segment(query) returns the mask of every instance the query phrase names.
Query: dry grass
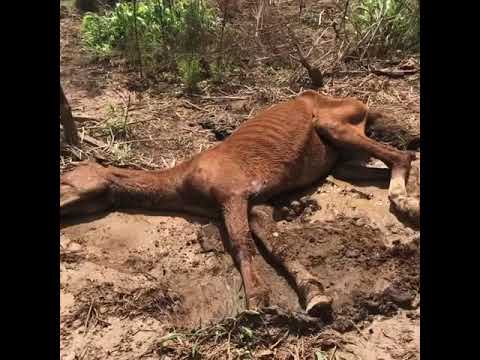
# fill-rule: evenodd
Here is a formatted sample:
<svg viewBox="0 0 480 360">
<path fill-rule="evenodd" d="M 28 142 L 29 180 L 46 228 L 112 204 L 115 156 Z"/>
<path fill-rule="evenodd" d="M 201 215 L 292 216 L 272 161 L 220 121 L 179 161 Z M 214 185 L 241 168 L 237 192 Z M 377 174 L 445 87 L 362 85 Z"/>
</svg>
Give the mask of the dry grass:
<svg viewBox="0 0 480 360">
<path fill-rule="evenodd" d="M 344 344 L 344 340 L 334 332 L 326 329 L 319 334 L 318 330 L 324 328 L 323 324 L 317 320 L 301 314 L 287 313 L 275 308 L 268 308 L 259 312 L 249 311 L 242 312 L 234 318 L 228 318 L 218 323 L 186 332 L 175 330 L 158 340 L 144 355 L 155 354 L 161 358 L 188 359 L 296 359 L 334 359 L 336 350 Z"/>
</svg>

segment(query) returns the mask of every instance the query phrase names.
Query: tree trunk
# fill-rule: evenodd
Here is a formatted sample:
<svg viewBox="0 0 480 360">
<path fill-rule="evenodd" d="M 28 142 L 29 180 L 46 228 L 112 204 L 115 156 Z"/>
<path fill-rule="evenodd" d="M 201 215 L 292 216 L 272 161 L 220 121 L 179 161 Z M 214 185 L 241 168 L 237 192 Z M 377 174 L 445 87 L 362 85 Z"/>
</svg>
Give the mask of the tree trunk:
<svg viewBox="0 0 480 360">
<path fill-rule="evenodd" d="M 71 111 L 69 104 L 65 96 L 65 95 L 62 87 L 60 83 L 60 121 L 63 126 L 64 130 L 65 139 L 68 144 L 75 145 L 79 145 L 79 140 L 77 130 Z"/>
</svg>

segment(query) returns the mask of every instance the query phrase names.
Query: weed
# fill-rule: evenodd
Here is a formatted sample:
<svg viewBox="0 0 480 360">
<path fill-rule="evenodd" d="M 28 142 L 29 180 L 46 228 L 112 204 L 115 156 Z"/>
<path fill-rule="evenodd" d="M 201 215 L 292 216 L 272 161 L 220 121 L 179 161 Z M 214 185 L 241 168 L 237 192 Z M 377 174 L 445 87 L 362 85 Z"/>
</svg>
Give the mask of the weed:
<svg viewBox="0 0 480 360">
<path fill-rule="evenodd" d="M 420 21 L 419 4 L 419 0 L 356 0 L 351 3 L 350 11 L 351 15 L 350 23 L 353 25 L 353 31 L 357 40 L 357 47 L 360 52 L 361 57 L 366 55 L 381 56 L 388 54 L 392 50 L 416 50 L 419 46 L 419 25 Z"/>
<path fill-rule="evenodd" d="M 193 55 L 178 59 L 178 69 L 183 82 L 185 86 L 187 91 L 193 91 L 197 90 L 198 83 L 202 78 L 200 62 L 198 58 Z"/>
<path fill-rule="evenodd" d="M 124 165 L 128 164 L 132 162 L 134 157 L 130 144 L 126 144 L 118 143 L 114 142 L 110 148 L 110 152 L 112 156 L 114 162 L 119 165 Z"/>
<path fill-rule="evenodd" d="M 106 136 L 110 136 L 114 139 L 124 139 L 128 138 L 129 132 L 127 117 L 122 111 L 122 113 L 112 105 L 109 105 L 107 113 L 107 117 L 106 121 L 101 124 L 100 131 L 102 135 Z"/>
<path fill-rule="evenodd" d="M 121 1 L 111 10 L 107 11 L 102 15 L 87 13 L 83 19 L 82 31 L 84 43 L 95 55 L 110 56 L 116 50 L 131 63 L 134 57 L 145 59 L 146 63 L 141 65 L 154 71 L 156 67 L 170 64 L 176 60 L 177 55 L 194 54 L 203 52 L 208 45 L 210 40 L 208 35 L 215 24 L 215 15 L 212 9 L 201 0 L 178 0 L 174 2 L 158 0 L 146 0 L 135 2 L 135 8 L 133 2 Z"/>
</svg>

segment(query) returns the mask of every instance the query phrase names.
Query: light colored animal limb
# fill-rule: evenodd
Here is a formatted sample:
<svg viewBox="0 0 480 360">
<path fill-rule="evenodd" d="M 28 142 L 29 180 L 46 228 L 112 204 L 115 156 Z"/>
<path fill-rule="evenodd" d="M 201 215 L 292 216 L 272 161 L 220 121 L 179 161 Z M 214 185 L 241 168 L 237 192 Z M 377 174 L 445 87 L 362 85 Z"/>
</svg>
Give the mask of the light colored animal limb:
<svg viewBox="0 0 480 360">
<path fill-rule="evenodd" d="M 365 151 L 375 157 L 382 161 L 391 168 L 391 177 L 389 189 L 389 198 L 395 209 L 413 220 L 418 221 L 420 213 L 420 205 L 418 200 L 408 196 L 406 189 L 406 183 L 410 171 L 411 163 L 416 157 L 413 153 L 401 151 L 389 146 L 377 142 L 367 137 L 357 126 L 316 118 L 314 121 L 314 125 L 319 135 L 324 137 L 340 148 L 349 148 L 355 150 Z"/>
<path fill-rule="evenodd" d="M 223 205 L 223 214 L 226 227 L 230 240 L 234 256 L 239 268 L 242 278 L 246 300 L 247 309 L 254 309 L 269 305 L 268 291 L 263 282 L 254 269 L 253 264 L 253 258 L 256 253 L 255 245 L 250 230 L 248 220 L 248 200 L 237 196 L 225 201 Z"/>
<path fill-rule="evenodd" d="M 323 293 L 323 287 L 320 281 L 314 276 L 298 261 L 287 257 L 286 253 L 279 243 L 274 234 L 278 234 L 276 224 L 273 218 L 273 207 L 265 205 L 255 205 L 250 210 L 249 216 L 250 228 L 270 257 L 282 266 L 287 272 L 289 279 L 293 284 L 300 298 L 304 304 L 306 311 L 309 315 L 318 316 L 331 311 L 332 299 Z"/>
<path fill-rule="evenodd" d="M 419 200 L 415 198 L 408 196 L 406 189 L 406 179 L 408 179 L 408 174 L 405 174 L 405 170 L 401 168 L 397 168 L 392 170 L 392 176 L 390 181 L 389 192 L 389 198 L 394 207 L 399 211 L 406 214 L 410 219 L 414 219 L 418 221 L 420 217 L 420 207 Z"/>
</svg>

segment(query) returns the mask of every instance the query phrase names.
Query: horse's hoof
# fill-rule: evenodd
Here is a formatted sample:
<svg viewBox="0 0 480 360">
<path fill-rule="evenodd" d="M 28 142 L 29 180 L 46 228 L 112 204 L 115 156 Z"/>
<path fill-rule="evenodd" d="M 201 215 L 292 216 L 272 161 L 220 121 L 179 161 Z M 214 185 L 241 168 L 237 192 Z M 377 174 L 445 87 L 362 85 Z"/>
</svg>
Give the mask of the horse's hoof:
<svg viewBox="0 0 480 360">
<path fill-rule="evenodd" d="M 317 317 L 321 317 L 323 314 L 331 312 L 332 308 L 332 305 L 333 299 L 325 295 L 318 295 L 311 298 L 306 307 L 306 311 L 309 316 Z"/>
</svg>

